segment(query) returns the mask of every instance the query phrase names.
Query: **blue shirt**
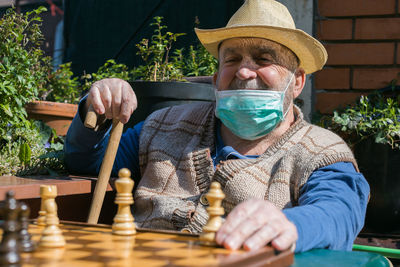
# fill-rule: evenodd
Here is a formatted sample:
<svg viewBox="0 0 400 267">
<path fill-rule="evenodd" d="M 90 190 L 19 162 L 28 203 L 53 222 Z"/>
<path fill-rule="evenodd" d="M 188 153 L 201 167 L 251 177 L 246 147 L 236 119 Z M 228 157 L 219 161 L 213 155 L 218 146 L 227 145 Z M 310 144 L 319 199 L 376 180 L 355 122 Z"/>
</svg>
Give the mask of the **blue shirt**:
<svg viewBox="0 0 400 267">
<path fill-rule="evenodd" d="M 354 239 L 363 227 L 369 192 L 369 186 L 362 174 L 357 172 L 351 162 L 339 162 L 314 171 L 300 191 L 299 206 L 285 209 L 283 211 L 287 218 L 297 226 L 298 238 L 295 252 L 301 252 L 316 248 L 325 248 L 337 250 L 351 250 Z M 110 129 L 96 132 L 85 127 L 78 113 L 73 121 L 68 132 L 65 144 L 65 161 L 70 172 L 84 174 L 98 174 L 107 143 Z M 136 184 L 140 179 L 139 159 L 138 155 L 139 149 L 139 136 L 144 122 L 141 122 L 126 131 L 121 138 L 113 169 L 112 176 L 117 176 L 117 170 L 125 167 L 130 169 Z M 219 127 L 217 127 L 217 143 L 216 152 L 211 155 L 215 166 L 222 160 L 238 158 L 253 158 L 258 156 L 242 155 L 229 146 L 225 146 L 220 135 Z"/>
</svg>

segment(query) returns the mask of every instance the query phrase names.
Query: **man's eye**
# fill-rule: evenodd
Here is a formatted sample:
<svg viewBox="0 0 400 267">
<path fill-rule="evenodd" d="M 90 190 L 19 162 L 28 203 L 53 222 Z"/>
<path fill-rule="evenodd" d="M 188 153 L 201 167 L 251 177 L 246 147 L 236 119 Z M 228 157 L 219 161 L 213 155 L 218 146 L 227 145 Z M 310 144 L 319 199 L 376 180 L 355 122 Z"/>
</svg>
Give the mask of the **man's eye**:
<svg viewBox="0 0 400 267">
<path fill-rule="evenodd" d="M 232 63 L 237 61 L 237 59 L 235 58 L 227 58 L 226 60 L 225 58 L 225 63 Z"/>
<path fill-rule="evenodd" d="M 271 59 L 266 57 L 261 57 L 257 59 L 260 61 L 265 62 L 271 62 Z"/>
</svg>

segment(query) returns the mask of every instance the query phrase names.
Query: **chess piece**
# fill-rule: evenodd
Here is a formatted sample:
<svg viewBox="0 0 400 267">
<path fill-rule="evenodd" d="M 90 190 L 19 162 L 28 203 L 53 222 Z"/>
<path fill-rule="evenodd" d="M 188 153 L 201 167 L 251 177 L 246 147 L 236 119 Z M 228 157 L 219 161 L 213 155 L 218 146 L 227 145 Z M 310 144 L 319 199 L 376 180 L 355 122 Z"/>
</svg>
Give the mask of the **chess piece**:
<svg viewBox="0 0 400 267">
<path fill-rule="evenodd" d="M 3 236 L 0 245 L 0 266 L 18 266 L 20 261 L 19 249 L 18 234 L 20 230 L 20 224 L 18 221 L 18 215 L 20 211 L 18 205 L 17 201 L 14 196 L 14 191 L 7 191 L 4 203 L 3 202 L 0 208 L 0 211 L 4 220 L 3 225 Z"/>
<path fill-rule="evenodd" d="M 113 234 L 120 235 L 132 235 L 136 234 L 136 228 L 134 223 L 134 219 L 131 212 L 130 205 L 133 204 L 132 190 L 134 185 L 134 183 L 130 177 L 131 173 L 127 168 L 124 168 L 119 171 L 119 179 L 116 180 L 115 184 L 117 192 L 115 200 L 115 203 L 118 204 L 118 210 L 116 215 L 114 218 L 114 222 L 112 226 L 112 230 Z"/>
<path fill-rule="evenodd" d="M 46 200 L 45 197 L 46 197 L 43 193 L 47 191 L 45 189 L 41 189 L 47 187 L 47 185 L 41 185 L 40 187 L 41 205 L 38 218 L 37 219 L 37 225 L 40 226 L 46 226 L 46 213 L 44 205 Z"/>
<path fill-rule="evenodd" d="M 209 203 L 209 207 L 207 209 L 209 216 L 207 223 L 203 228 L 203 232 L 200 234 L 199 239 L 202 245 L 214 246 L 216 245 L 215 238 L 215 233 L 218 231 L 222 224 L 222 217 L 220 217 L 224 215 L 224 210 L 221 204 L 223 199 L 225 198 L 225 195 L 221 189 L 221 185 L 217 182 L 212 182 L 211 187 L 209 191 L 206 195 L 206 197 Z"/>
<path fill-rule="evenodd" d="M 44 209 L 46 212 L 46 225 L 42 233 L 41 240 L 40 238 L 39 245 L 40 247 L 49 248 L 59 248 L 65 246 L 65 240 L 59 227 L 59 220 L 57 214 L 57 205 L 55 201 L 55 197 L 57 196 L 57 187 L 54 185 L 48 185 L 46 186 L 40 186 L 41 193 L 44 197 Z"/>
<path fill-rule="evenodd" d="M 25 203 L 21 202 L 20 203 L 19 221 L 21 225 L 21 231 L 20 229 L 19 235 L 20 251 L 25 252 L 30 252 L 34 251 L 35 247 L 35 246 L 32 240 L 31 241 L 31 236 L 28 231 L 29 224 L 29 220 L 30 209 Z"/>
</svg>

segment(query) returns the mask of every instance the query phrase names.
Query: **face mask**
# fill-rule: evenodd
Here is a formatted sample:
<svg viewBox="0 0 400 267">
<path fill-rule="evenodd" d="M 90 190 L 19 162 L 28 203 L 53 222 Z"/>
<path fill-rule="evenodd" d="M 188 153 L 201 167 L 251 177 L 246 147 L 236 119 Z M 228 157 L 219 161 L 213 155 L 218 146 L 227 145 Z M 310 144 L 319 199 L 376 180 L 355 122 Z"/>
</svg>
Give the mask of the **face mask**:
<svg viewBox="0 0 400 267">
<path fill-rule="evenodd" d="M 264 136 L 271 132 L 284 118 L 287 114 L 288 110 L 283 115 L 283 106 L 285 94 L 295 74 L 293 73 L 284 91 L 258 90 L 236 90 L 216 91 L 216 109 L 215 114 L 230 131 L 240 138 L 248 140 L 255 140 Z"/>
</svg>

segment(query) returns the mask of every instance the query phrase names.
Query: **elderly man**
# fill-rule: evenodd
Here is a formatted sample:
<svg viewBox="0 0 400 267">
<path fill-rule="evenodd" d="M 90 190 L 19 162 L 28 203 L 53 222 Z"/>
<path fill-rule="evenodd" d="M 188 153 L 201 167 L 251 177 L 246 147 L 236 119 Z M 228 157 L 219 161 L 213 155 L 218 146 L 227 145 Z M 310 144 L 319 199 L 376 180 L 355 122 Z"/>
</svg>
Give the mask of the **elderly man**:
<svg viewBox="0 0 400 267">
<path fill-rule="evenodd" d="M 363 225 L 369 188 L 363 176 L 359 173 L 352 153 L 343 140 L 331 132 L 308 123 L 304 120 L 300 109 L 293 105 L 293 99 L 299 96 L 304 86 L 306 75 L 322 68 L 327 58 L 325 49 L 319 42 L 304 32 L 295 28 L 292 18 L 284 6 L 274 0 L 247 0 L 232 17 L 225 28 L 210 30 L 195 30 L 202 44 L 219 60 L 219 70 L 214 76 L 216 91 L 216 103 L 182 105 L 156 111 L 143 122 L 128 130 L 122 138 L 113 169 L 128 167 L 140 180 L 135 196 L 135 220 L 139 226 L 196 232 L 200 232 L 207 219 L 203 196 L 212 181 L 219 181 L 226 196 L 223 205 L 228 215 L 216 236 L 216 242 L 230 249 L 255 249 L 270 243 L 278 250 L 283 250 L 295 245 L 297 252 L 318 248 L 350 250 L 353 242 Z M 105 114 L 107 118 L 118 118 L 125 124 L 135 109 L 137 104 L 134 92 L 128 83 L 117 79 L 106 79 L 94 83 L 86 99 L 81 102 L 79 114 L 75 118 L 66 140 L 66 161 L 71 171 L 96 173 L 99 168 L 107 139 L 107 129 L 96 132 L 83 127 L 82 122 L 88 107 L 92 104 L 97 114 Z"/>
</svg>

